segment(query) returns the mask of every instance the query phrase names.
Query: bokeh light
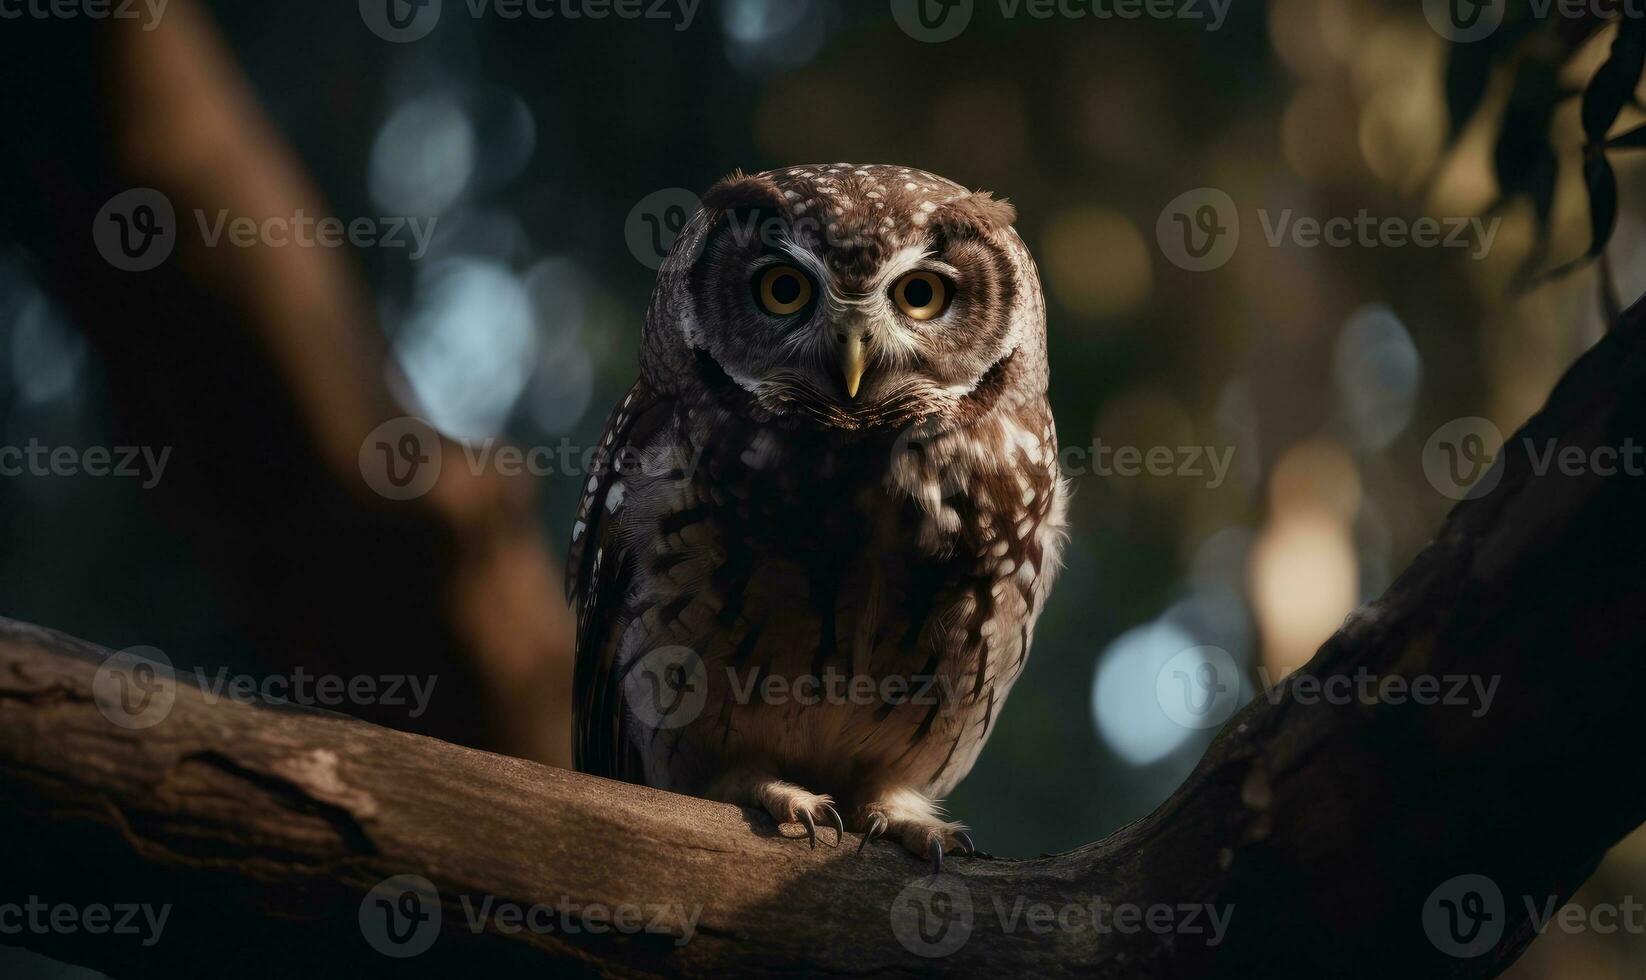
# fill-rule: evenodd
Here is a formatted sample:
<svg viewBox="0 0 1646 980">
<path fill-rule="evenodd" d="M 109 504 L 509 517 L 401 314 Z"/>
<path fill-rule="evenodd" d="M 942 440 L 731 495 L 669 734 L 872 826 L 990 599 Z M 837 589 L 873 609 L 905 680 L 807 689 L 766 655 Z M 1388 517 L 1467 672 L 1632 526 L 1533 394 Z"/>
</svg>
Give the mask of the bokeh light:
<svg viewBox="0 0 1646 980">
<path fill-rule="evenodd" d="M 528 293 L 519 279 L 499 263 L 475 259 L 446 259 L 420 270 L 414 307 L 394 338 L 394 358 L 408 387 L 409 406 L 439 430 L 458 439 L 478 439 L 498 434 L 529 380 L 537 360 L 536 323 Z"/>
</svg>

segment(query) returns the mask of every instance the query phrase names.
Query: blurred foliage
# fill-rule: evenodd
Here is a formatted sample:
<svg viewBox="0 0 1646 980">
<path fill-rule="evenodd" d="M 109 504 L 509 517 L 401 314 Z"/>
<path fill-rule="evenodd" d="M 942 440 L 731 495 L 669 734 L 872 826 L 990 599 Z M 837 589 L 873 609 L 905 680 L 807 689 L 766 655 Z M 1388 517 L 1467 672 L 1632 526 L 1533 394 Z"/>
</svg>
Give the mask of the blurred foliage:
<svg viewBox="0 0 1646 980">
<path fill-rule="evenodd" d="M 1646 15 L 1637 4 L 1594 4 L 1579 17 L 1551 18 L 1537 15 L 1538 5 L 1526 2 L 1510 5 L 1504 24 L 1484 40 L 1453 43 L 1448 60 L 1445 81 L 1451 136 L 1455 140 L 1484 103 L 1492 75 L 1509 73 L 1513 80 L 1493 154 L 1500 206 L 1521 195 L 1532 202 L 1538 221 L 1538 246 L 1528 257 L 1520 276 L 1523 283 L 1543 271 L 1559 167 L 1556 141 L 1567 138 L 1554 127 L 1554 112 L 1563 100 L 1581 97 L 1582 172 L 1589 203 L 1591 235 L 1586 255 L 1549 273 L 1558 276 L 1603 253 L 1617 226 L 1618 182 L 1606 151 L 1646 147 L 1646 124 L 1609 136 L 1626 105 L 1641 105 L 1635 94 L 1646 66 Z M 1561 77 L 1595 35 L 1610 27 L 1614 36 L 1608 57 L 1581 88 L 1566 84 Z"/>
</svg>

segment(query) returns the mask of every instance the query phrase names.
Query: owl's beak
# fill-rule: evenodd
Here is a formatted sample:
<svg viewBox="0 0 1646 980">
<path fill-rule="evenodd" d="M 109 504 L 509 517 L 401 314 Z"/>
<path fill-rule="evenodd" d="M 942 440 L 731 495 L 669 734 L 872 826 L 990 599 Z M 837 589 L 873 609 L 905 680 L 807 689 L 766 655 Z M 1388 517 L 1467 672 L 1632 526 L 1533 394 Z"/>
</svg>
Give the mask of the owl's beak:
<svg viewBox="0 0 1646 980">
<path fill-rule="evenodd" d="M 859 328 L 851 328 L 837 338 L 840 342 L 840 366 L 847 398 L 855 400 L 859 390 L 861 380 L 866 368 L 865 331 Z"/>
</svg>

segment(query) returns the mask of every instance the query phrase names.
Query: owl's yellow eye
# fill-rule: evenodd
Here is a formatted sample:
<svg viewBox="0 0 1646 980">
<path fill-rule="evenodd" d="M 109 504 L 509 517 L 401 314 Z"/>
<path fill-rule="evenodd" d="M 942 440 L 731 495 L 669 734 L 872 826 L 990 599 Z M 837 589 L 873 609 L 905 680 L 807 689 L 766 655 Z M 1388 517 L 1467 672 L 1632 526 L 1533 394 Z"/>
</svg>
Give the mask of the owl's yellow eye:
<svg viewBox="0 0 1646 980">
<path fill-rule="evenodd" d="M 939 315 L 946 309 L 949 298 L 949 287 L 939 275 L 925 271 L 916 271 L 904 275 L 894 286 L 892 292 L 893 299 L 899 309 L 905 316 L 918 321 L 929 320 Z"/>
<path fill-rule="evenodd" d="M 790 265 L 777 265 L 767 269 L 758 278 L 756 292 L 760 304 L 768 312 L 775 315 L 786 316 L 799 312 L 809 304 L 812 296 L 812 286 L 809 279 L 798 269 Z"/>
</svg>

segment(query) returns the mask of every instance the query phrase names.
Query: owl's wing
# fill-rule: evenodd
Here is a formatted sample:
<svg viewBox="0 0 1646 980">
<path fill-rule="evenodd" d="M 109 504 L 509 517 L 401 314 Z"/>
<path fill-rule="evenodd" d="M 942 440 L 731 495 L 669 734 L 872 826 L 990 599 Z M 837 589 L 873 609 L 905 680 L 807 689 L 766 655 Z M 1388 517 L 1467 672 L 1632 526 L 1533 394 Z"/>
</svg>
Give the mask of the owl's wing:
<svg viewBox="0 0 1646 980">
<path fill-rule="evenodd" d="M 644 772 L 637 751 L 624 735 L 625 716 L 621 678 L 617 674 L 615 658 L 630 599 L 633 557 L 627 553 L 639 534 L 623 532 L 622 495 L 633 488 L 620 487 L 621 480 L 644 477 L 619 472 L 618 462 L 648 446 L 673 416 L 673 400 L 658 398 L 642 380 L 636 383 L 608 419 L 581 500 L 567 563 L 567 599 L 576 605 L 578 623 L 573 697 L 575 761 L 578 770 L 638 782 Z"/>
</svg>

